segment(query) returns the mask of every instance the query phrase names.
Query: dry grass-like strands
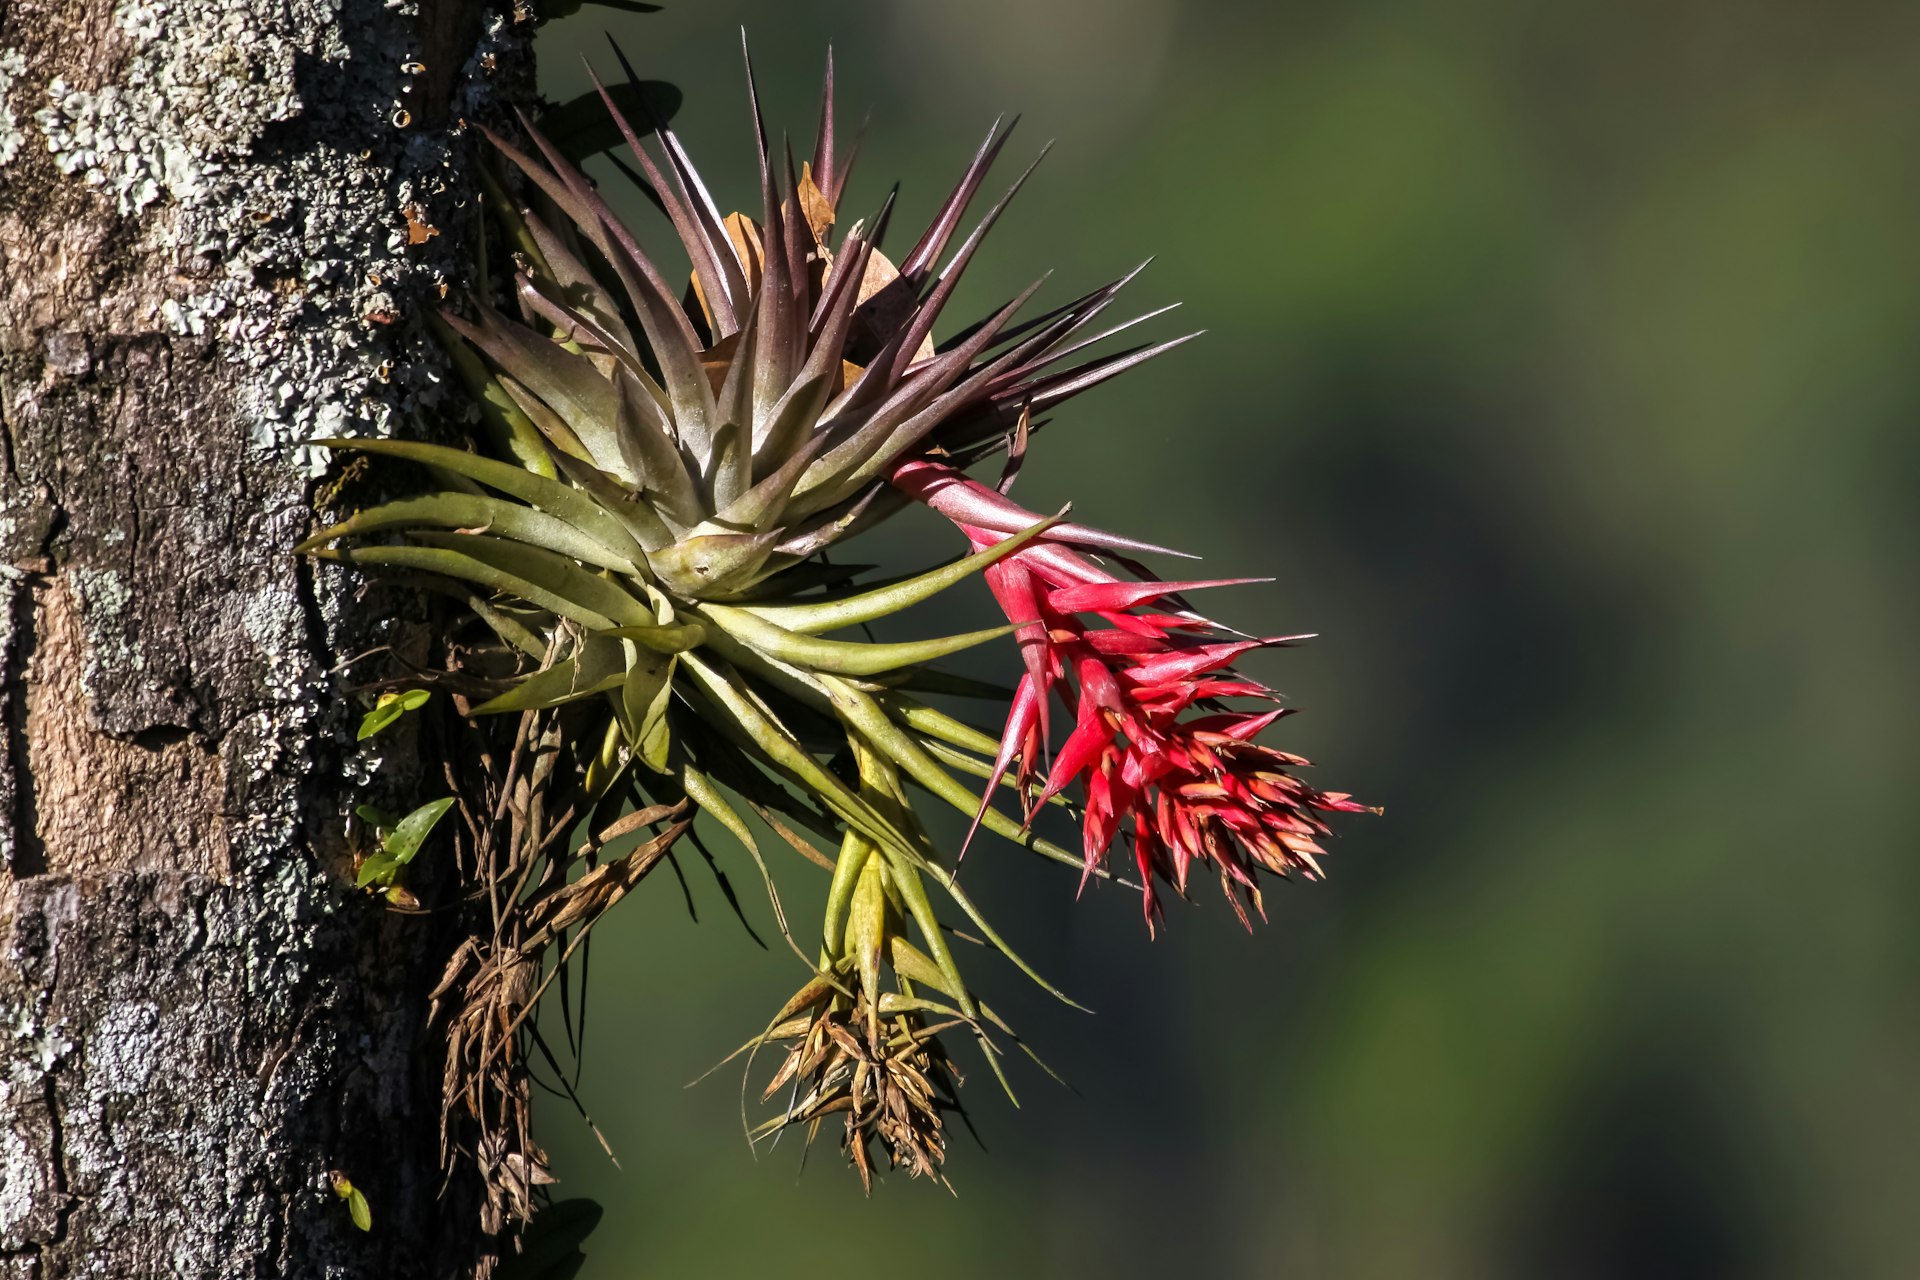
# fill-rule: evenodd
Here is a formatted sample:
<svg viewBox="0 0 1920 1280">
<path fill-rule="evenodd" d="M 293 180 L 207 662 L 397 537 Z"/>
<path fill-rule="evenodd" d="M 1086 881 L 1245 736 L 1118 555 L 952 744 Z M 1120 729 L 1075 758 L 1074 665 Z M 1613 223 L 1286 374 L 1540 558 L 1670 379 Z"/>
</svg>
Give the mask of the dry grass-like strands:
<svg viewBox="0 0 1920 1280">
<path fill-rule="evenodd" d="M 560 1091 L 573 1095 L 565 1073 L 539 1025 L 537 1009 L 556 981 L 562 986 L 567 1048 L 577 1057 L 583 1042 L 584 982 L 576 992 L 567 975 L 583 955 L 596 923 L 666 857 L 692 826 L 687 799 L 651 804 L 631 785 L 611 787 L 595 801 L 590 800 L 590 764 L 568 748 L 564 707 L 522 713 L 500 734 L 501 720 L 467 720 L 463 738 L 476 748 L 471 765 L 446 772 L 458 798 L 460 883 L 467 889 L 459 907 L 472 913 L 471 931 L 455 952 L 431 997 L 430 1023 L 444 1032 L 440 1155 L 448 1177 L 470 1159 L 486 1186 L 482 1228 L 495 1237 L 531 1219 L 538 1188 L 553 1181 L 544 1153 L 531 1136 L 531 1108 L 536 1065 L 545 1063 Z M 631 849 L 609 858 L 606 850 L 636 835 L 644 837 Z M 457 711 L 470 711 L 469 699 L 454 695 Z M 617 810 L 636 800 L 639 806 L 621 817 Z M 576 844 L 573 836 L 584 821 L 587 835 Z"/>
</svg>

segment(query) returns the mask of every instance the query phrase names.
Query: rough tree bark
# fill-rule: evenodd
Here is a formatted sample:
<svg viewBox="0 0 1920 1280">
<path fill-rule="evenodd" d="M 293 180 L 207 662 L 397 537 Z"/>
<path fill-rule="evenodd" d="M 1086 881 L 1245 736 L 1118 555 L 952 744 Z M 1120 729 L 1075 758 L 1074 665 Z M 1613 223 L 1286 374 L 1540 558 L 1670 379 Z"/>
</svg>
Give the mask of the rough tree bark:
<svg viewBox="0 0 1920 1280">
<path fill-rule="evenodd" d="M 440 974 L 448 941 L 429 924 L 388 915 L 348 887 L 340 818 L 355 800 L 409 780 L 391 766 L 375 775 L 351 741 L 352 714 L 329 669 L 384 636 L 333 574 L 315 578 L 287 550 L 311 521 L 313 469 L 299 440 L 343 430 L 380 433 L 433 399 L 432 364 L 413 332 L 416 313 L 459 279 L 473 205 L 457 126 L 524 74 L 524 26 L 467 0 L 0 0 L 0 738 L 0 1280 L 78 1276 L 419 1276 L 451 1274 L 473 1242 L 474 1204 L 439 1200 L 432 1056 L 416 1054 L 423 992 Z M 343 1169 L 371 1200 L 374 1230 L 361 1234 L 325 1181 Z"/>
</svg>

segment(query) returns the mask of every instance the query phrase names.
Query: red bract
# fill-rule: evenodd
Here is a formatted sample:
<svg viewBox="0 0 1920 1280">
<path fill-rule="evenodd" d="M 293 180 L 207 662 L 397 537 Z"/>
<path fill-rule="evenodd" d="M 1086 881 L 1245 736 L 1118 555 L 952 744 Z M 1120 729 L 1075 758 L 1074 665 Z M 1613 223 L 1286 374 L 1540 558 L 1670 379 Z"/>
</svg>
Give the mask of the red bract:
<svg viewBox="0 0 1920 1280">
<path fill-rule="evenodd" d="M 1221 639 L 1226 629 L 1190 609 L 1180 597 L 1186 592 L 1253 579 L 1166 582 L 1120 579 L 1075 548 L 1116 554 L 1163 550 L 1064 521 L 985 571 L 993 595 L 1017 631 L 1025 669 L 1008 716 L 987 797 L 1011 770 L 1030 818 L 1037 807 L 1078 779 L 1084 783 L 1083 839 L 1086 875 L 1103 865 L 1117 836 L 1129 826 L 1150 931 L 1160 910 L 1156 879 L 1184 894 L 1194 862 L 1211 864 L 1242 923 L 1251 924 L 1248 908 L 1264 916 L 1257 871 L 1319 879 L 1323 813 L 1368 811 L 1345 794 L 1319 791 L 1293 774 L 1310 762 L 1253 740 L 1287 711 L 1277 707 L 1256 713 L 1228 710 L 1220 699 L 1279 700 L 1271 689 L 1232 670 L 1232 663 L 1253 650 L 1289 644 L 1305 636 Z M 892 472 L 894 486 L 947 516 L 980 551 L 1042 518 L 952 467 L 929 461 L 911 461 Z M 1056 698 L 1073 714 L 1074 726 L 1040 778 L 1051 701 Z"/>
</svg>

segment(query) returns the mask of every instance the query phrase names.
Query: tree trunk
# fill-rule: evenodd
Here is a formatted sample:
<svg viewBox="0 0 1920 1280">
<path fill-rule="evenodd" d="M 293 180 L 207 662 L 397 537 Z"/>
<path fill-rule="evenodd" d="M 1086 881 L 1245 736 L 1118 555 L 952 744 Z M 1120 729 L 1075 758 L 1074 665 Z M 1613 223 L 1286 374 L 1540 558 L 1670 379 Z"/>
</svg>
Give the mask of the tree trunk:
<svg viewBox="0 0 1920 1280">
<path fill-rule="evenodd" d="M 359 707 L 338 693 L 342 658 L 405 632 L 288 553 L 311 520 L 313 469 L 300 440 L 339 432 L 388 433 L 434 403 L 436 358 L 418 340 L 417 313 L 462 284 L 473 205 L 458 122 L 525 77 L 523 27 L 462 0 L 0 0 L 0 697 L 0 1280 L 78 1276 L 420 1276 L 453 1274 L 471 1259 L 479 1210 L 464 1184 L 440 1195 L 433 1054 L 418 1054 L 425 994 L 442 971 L 451 939 L 428 918 L 397 916 L 353 889 L 342 818 L 356 801 L 446 792 L 400 737 L 387 750 L 412 762 L 376 770 L 352 740 Z M 356 1230 L 328 1172 L 343 1171 L 371 1204 L 372 1231 Z"/>
</svg>

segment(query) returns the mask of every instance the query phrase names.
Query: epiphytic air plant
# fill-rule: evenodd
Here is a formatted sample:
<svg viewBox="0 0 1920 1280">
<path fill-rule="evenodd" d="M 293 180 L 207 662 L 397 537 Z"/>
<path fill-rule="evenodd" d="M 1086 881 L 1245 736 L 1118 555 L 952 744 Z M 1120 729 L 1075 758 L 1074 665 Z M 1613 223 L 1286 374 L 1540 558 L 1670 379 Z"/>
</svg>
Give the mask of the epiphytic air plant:
<svg viewBox="0 0 1920 1280">
<path fill-rule="evenodd" d="M 691 271 L 650 256 L 585 176 L 529 124 L 527 148 L 487 135 L 521 176 L 519 197 L 489 179 L 515 263 L 510 317 L 484 296 L 445 320 L 490 432 L 490 452 L 376 439 L 321 443 L 419 463 L 440 483 L 432 492 L 365 510 L 309 539 L 304 550 L 372 570 L 404 571 L 467 602 L 487 640 L 455 647 L 450 672 L 470 714 L 521 713 L 506 766 L 491 758 L 467 824 L 495 910 L 441 987 L 465 1002 L 449 1056 L 449 1087 L 489 1130 L 486 1088 L 510 1096 L 528 1011 L 592 922 L 688 834 L 697 808 L 760 857 L 744 809 L 829 872 L 821 929 L 802 957 L 813 971 L 749 1045 L 786 1047 L 764 1096 L 783 1099 L 756 1137 L 840 1116 L 848 1157 L 869 1182 L 875 1141 L 892 1166 L 938 1177 L 955 1082 L 941 1033 L 971 1034 L 998 1075 L 1010 1032 L 976 994 L 947 938 L 935 896 L 1038 982 L 955 876 L 962 850 L 931 841 L 917 807 L 929 796 L 1000 836 L 1101 878 L 1136 875 L 1151 929 L 1163 883 L 1184 894 L 1197 863 L 1215 872 L 1242 921 L 1261 910 L 1260 875 L 1318 877 L 1324 814 L 1361 808 L 1298 779 L 1303 759 L 1255 741 L 1282 713 L 1268 687 L 1232 669 L 1245 654 L 1294 639 L 1244 637 L 1193 611 L 1188 595 L 1223 582 L 1160 581 L 1133 559 L 1162 549 L 1023 508 L 1004 495 L 1044 413 L 1185 339 L 1086 359 L 1087 349 L 1129 325 L 1095 331 L 1127 277 L 1029 319 L 1016 319 L 1039 285 L 936 343 L 954 289 L 1019 182 L 961 238 L 960 225 L 1011 131 L 996 125 L 928 227 L 895 263 L 882 251 L 893 200 L 849 219 L 849 154 L 836 143 L 830 61 L 818 137 L 805 164 L 772 149 L 753 98 L 761 202 L 758 219 L 720 212 L 671 130 L 654 120 L 650 144 L 602 89 L 632 156 L 629 174 L 672 224 Z M 951 519 L 971 553 L 917 575 L 869 585 L 822 554 L 917 501 Z M 997 738 L 935 707 L 926 696 L 984 691 L 929 664 L 1012 633 L 1025 667 Z M 848 630 L 897 613 L 982 572 L 1006 624 L 947 637 L 885 644 L 848 638 Z M 1073 854 L 1032 833 L 1035 814 L 1051 802 L 1079 817 L 1084 845 Z M 601 861 L 603 846 L 647 826 L 658 834 L 623 858 Z M 1010 460 L 997 488 L 969 477 L 967 469 L 1001 452 Z M 473 1144 L 484 1165 L 508 1167 L 497 1132 Z M 1132 846 L 1131 868 L 1108 869 L 1114 842 Z M 522 1172 L 540 1161 L 521 1129 Z M 805 834 L 839 842 L 830 859 Z"/>
</svg>

